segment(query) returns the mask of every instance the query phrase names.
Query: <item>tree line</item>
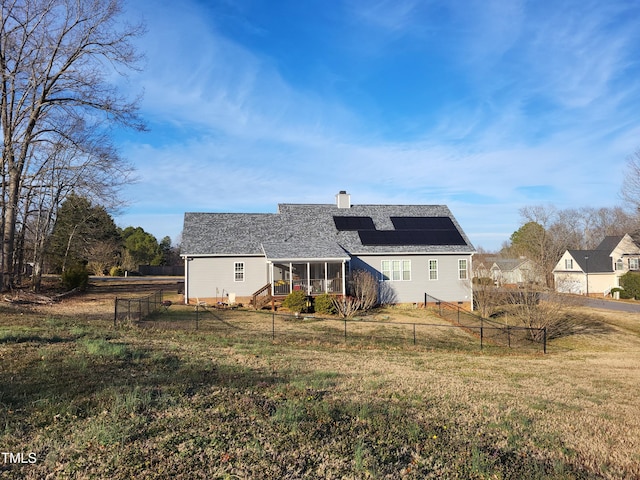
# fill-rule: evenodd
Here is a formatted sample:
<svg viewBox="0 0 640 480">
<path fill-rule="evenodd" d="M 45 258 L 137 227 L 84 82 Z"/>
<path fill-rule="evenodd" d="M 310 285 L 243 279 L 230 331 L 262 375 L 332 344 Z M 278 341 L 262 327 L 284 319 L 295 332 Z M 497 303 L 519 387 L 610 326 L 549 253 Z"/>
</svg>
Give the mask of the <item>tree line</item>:
<svg viewBox="0 0 640 480">
<path fill-rule="evenodd" d="M 123 229 L 117 227 L 112 217 L 102 205 L 94 205 L 86 198 L 72 194 L 62 204 L 57 213 L 53 228 L 45 243 L 47 247 L 46 252 L 42 255 L 43 263 L 41 271 L 62 274 L 70 268 L 80 267 L 89 274 L 98 275 L 122 275 L 126 272 L 137 272 L 139 265 L 181 265 L 179 246 L 172 246 L 171 238 L 167 235 L 159 242 L 151 233 L 145 232 L 143 228 L 130 226 Z M 42 276 L 33 270 L 28 278 L 36 291 L 40 288 Z M 23 258 L 32 258 L 35 246 L 27 242 Z M 17 277 L 21 281 L 21 274 L 28 271 L 33 264 L 20 265 Z"/>
</svg>

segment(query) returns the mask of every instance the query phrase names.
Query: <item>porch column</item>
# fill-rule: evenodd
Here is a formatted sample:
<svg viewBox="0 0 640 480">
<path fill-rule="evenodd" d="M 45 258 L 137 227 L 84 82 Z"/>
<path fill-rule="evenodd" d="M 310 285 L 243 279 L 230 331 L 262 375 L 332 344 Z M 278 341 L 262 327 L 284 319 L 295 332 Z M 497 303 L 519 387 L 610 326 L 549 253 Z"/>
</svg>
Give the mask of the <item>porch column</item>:
<svg viewBox="0 0 640 480">
<path fill-rule="evenodd" d="M 274 267 L 273 262 L 268 262 L 269 267 L 268 268 L 268 282 L 271 286 L 270 291 L 271 289 L 271 295 L 272 297 L 275 293 L 275 288 L 273 279 L 274 277 L 273 273 L 273 269 Z"/>
<path fill-rule="evenodd" d="M 310 295 L 311 294 L 311 290 L 310 267 L 310 262 L 307 262 L 307 290 L 306 288 L 307 295 Z"/>
<path fill-rule="evenodd" d="M 345 295 L 346 295 L 346 263 L 343 259 L 342 264 L 342 294 Z"/>
<path fill-rule="evenodd" d="M 328 262 L 325 262 L 324 265 L 324 292 L 327 293 L 328 293 Z"/>
<path fill-rule="evenodd" d="M 293 275 L 292 264 L 290 261 L 289 266 L 289 288 L 290 286 L 289 291 L 290 293 L 293 292 Z"/>
</svg>

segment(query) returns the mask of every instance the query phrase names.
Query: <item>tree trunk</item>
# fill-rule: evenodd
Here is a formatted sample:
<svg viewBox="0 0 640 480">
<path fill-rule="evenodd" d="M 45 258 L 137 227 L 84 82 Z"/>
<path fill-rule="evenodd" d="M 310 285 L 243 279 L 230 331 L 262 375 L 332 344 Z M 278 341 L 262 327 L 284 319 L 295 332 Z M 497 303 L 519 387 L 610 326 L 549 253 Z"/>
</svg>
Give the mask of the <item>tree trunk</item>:
<svg viewBox="0 0 640 480">
<path fill-rule="evenodd" d="M 2 291 L 6 291 L 11 290 L 14 286 L 15 279 L 14 264 L 15 239 L 16 219 L 19 196 L 19 184 L 16 176 L 14 172 L 10 172 L 9 186 L 8 190 L 7 203 L 5 207 L 5 215 L 3 225 L 3 240 L 2 263 L 3 267 L 2 276 Z"/>
</svg>

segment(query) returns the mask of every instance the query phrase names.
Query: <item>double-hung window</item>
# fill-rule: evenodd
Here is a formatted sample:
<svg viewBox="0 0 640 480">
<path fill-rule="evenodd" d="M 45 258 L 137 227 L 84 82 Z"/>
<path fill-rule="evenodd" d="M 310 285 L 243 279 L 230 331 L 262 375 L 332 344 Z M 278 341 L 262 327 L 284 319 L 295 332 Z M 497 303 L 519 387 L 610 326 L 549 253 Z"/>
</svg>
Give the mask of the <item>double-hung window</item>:
<svg viewBox="0 0 640 480">
<path fill-rule="evenodd" d="M 245 276 L 245 266 L 244 262 L 235 262 L 234 265 L 234 281 L 237 282 L 244 282 Z"/>
<path fill-rule="evenodd" d="M 467 263 L 467 259 L 459 259 L 458 262 L 458 278 L 461 280 L 465 280 L 468 278 Z"/>
<path fill-rule="evenodd" d="M 639 260 L 638 258 L 630 258 L 629 261 L 629 269 L 632 270 L 636 270 L 640 269 Z"/>
<path fill-rule="evenodd" d="M 572 270 L 573 268 L 573 259 L 565 259 L 565 269 L 568 270 Z"/>
<path fill-rule="evenodd" d="M 383 280 L 400 281 L 407 281 L 411 280 L 411 260 L 382 260 L 381 266 L 382 276 Z"/>
<path fill-rule="evenodd" d="M 432 259 L 430 260 L 429 261 L 429 280 L 438 280 L 438 260 Z"/>
</svg>

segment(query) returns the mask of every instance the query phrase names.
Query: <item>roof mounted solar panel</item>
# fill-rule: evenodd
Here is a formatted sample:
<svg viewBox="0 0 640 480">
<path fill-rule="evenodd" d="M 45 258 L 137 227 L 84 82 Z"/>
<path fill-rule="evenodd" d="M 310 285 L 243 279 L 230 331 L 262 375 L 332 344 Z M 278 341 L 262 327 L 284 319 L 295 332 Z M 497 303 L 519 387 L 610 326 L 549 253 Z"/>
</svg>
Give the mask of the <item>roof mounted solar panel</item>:
<svg viewBox="0 0 640 480">
<path fill-rule="evenodd" d="M 375 230 L 375 226 L 371 217 L 361 216 L 333 216 L 334 222 L 337 230 L 342 231 L 350 231 L 371 230 Z"/>
<path fill-rule="evenodd" d="M 393 246 L 416 245 L 425 246 L 430 245 L 434 246 L 451 245 L 467 245 L 461 234 L 456 230 L 371 230 L 367 231 L 363 230 L 358 232 L 362 244 L 368 246 Z"/>
<path fill-rule="evenodd" d="M 394 226 L 395 230 L 457 230 L 450 217 L 396 217 L 392 216 L 390 218 Z"/>
</svg>

